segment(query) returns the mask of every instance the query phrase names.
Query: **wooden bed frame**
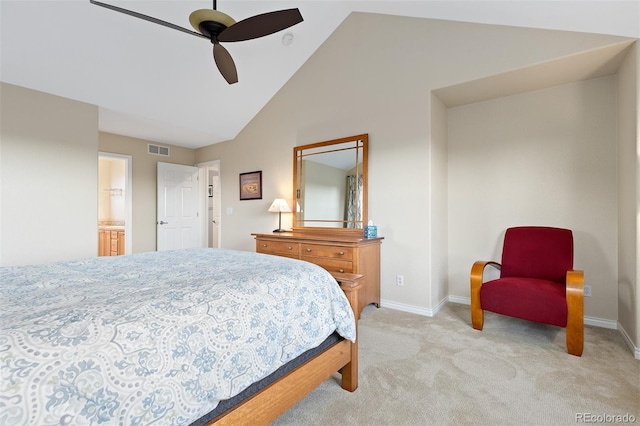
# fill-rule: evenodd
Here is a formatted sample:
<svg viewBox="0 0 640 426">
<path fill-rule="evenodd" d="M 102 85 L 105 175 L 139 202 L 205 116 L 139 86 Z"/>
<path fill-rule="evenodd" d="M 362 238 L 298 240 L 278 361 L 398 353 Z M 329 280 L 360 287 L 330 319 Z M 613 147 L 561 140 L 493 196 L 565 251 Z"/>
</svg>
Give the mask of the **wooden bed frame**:
<svg viewBox="0 0 640 426">
<path fill-rule="evenodd" d="M 209 422 L 208 425 L 236 425 L 240 424 L 267 425 L 299 401 L 305 396 L 337 371 L 341 372 L 341 387 L 347 391 L 354 392 L 358 385 L 358 342 L 352 343 L 344 338 L 271 384 L 253 396 Z M 332 273 L 345 293 L 356 316 L 356 327 L 357 329 L 358 294 L 362 286 L 362 275 L 350 274 Z"/>
</svg>

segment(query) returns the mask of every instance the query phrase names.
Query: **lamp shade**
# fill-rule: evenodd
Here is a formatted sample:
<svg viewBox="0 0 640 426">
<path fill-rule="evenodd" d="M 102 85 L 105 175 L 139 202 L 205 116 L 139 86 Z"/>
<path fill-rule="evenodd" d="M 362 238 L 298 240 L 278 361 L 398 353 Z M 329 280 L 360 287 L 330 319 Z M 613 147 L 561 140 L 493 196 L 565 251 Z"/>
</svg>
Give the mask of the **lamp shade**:
<svg viewBox="0 0 640 426">
<path fill-rule="evenodd" d="M 268 210 L 270 212 L 291 212 L 291 210 L 288 204 L 285 199 L 275 199 L 271 205 Z"/>
</svg>

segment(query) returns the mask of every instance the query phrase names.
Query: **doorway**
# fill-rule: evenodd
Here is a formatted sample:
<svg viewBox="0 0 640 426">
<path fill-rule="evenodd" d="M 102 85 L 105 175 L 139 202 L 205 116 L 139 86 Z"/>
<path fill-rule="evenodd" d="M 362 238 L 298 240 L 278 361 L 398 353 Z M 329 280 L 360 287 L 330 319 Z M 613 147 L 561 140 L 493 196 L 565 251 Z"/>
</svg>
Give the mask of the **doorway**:
<svg viewBox="0 0 640 426">
<path fill-rule="evenodd" d="M 200 172 L 200 181 L 205 182 L 203 200 L 203 208 L 200 210 L 206 213 L 202 215 L 204 235 L 203 246 L 213 248 L 219 248 L 221 239 L 220 216 L 221 203 L 220 182 L 220 159 L 199 164 Z"/>
<path fill-rule="evenodd" d="M 98 232 L 115 232 L 119 241 L 112 247 L 110 241 L 100 237 L 99 254 L 103 255 L 126 254 L 132 253 L 132 192 L 131 188 L 132 156 L 103 152 L 99 152 L 98 161 Z"/>
</svg>

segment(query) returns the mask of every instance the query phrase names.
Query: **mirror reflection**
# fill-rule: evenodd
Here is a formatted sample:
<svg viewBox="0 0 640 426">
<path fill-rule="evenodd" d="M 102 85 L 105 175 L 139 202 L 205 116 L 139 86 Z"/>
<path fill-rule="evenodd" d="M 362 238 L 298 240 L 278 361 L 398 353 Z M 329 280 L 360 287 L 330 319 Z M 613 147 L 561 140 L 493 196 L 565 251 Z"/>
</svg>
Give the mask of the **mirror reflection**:
<svg viewBox="0 0 640 426">
<path fill-rule="evenodd" d="M 294 192 L 295 204 L 294 227 L 343 229 L 350 230 L 361 230 L 366 222 L 367 184 L 366 166 L 367 162 L 367 134 L 302 146 L 294 148 Z"/>
</svg>

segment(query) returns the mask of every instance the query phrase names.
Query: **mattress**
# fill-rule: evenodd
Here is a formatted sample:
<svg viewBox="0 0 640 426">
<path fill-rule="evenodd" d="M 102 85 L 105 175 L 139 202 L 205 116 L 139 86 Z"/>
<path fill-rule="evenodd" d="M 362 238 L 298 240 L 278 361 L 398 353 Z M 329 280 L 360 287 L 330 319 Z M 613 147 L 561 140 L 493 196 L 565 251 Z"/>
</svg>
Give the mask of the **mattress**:
<svg viewBox="0 0 640 426">
<path fill-rule="evenodd" d="M 293 259 L 239 251 L 216 249 L 196 249 L 96 258 L 42 265 L 0 268 L 0 296 L 2 303 L 0 318 L 0 423 L 4 425 L 95 424 L 189 424 L 215 409 L 220 401 L 229 399 L 310 349 L 318 346 L 334 331 L 345 338 L 355 342 L 355 321 L 347 299 L 329 273 L 313 264 Z"/>
</svg>

